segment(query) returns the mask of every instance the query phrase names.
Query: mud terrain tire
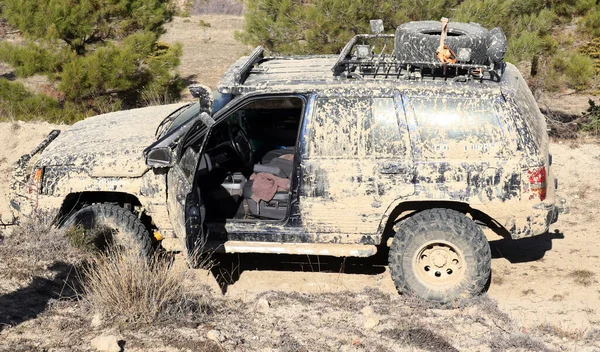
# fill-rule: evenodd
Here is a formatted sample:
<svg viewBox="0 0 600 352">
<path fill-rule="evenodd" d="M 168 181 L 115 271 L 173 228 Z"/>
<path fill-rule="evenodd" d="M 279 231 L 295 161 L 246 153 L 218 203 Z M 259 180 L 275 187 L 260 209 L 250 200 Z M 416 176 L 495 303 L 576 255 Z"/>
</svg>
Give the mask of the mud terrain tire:
<svg viewBox="0 0 600 352">
<path fill-rule="evenodd" d="M 491 269 L 491 254 L 488 242 L 481 229 L 470 219 L 458 211 L 447 209 L 430 209 L 418 213 L 403 222 L 395 236 L 389 254 L 389 266 L 394 283 L 400 293 L 417 296 L 428 301 L 445 305 L 480 294 L 489 280 Z"/>
<path fill-rule="evenodd" d="M 82 227 L 86 236 L 91 235 L 89 241 L 100 249 L 106 248 L 108 244 L 113 243 L 122 247 L 126 250 L 131 250 L 135 253 L 139 253 L 145 256 L 151 255 L 153 251 L 153 243 L 148 230 L 136 215 L 130 211 L 119 206 L 111 204 L 93 204 L 80 209 L 67 220 L 62 227 L 66 229 L 74 227 Z"/>
<path fill-rule="evenodd" d="M 506 48 L 506 39 L 501 29 L 497 28 L 490 31 L 476 23 L 467 23 L 449 22 L 448 27 L 448 35 L 444 43 L 457 54 L 459 48 L 471 48 L 471 59 L 469 63 L 485 65 L 491 62 L 498 62 L 503 59 Z M 441 23 L 437 21 L 413 21 L 398 26 L 395 36 L 395 52 L 398 60 L 405 63 L 440 64 L 435 55 L 440 42 Z"/>
</svg>

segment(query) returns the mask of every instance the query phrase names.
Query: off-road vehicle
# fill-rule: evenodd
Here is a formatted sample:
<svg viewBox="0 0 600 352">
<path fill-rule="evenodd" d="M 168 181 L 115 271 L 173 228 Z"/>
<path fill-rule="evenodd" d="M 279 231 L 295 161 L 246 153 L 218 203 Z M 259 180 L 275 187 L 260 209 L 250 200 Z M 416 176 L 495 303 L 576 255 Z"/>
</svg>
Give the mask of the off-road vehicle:
<svg viewBox="0 0 600 352">
<path fill-rule="evenodd" d="M 147 254 L 160 243 L 167 250 L 184 250 L 191 262 L 203 252 L 291 254 L 331 256 L 368 257 L 389 246 L 389 269 L 399 291 L 444 303 L 481 293 L 490 277 L 491 250 L 481 228 L 488 227 L 505 237 L 516 239 L 545 233 L 558 216 L 555 198 L 556 180 L 552 177 L 546 123 L 523 77 L 513 65 L 504 62 L 505 38 L 500 29 L 488 31 L 476 24 L 413 22 L 399 26 L 395 34 L 383 34 L 379 21 L 372 22 L 373 34 L 356 35 L 338 55 L 266 57 L 262 46 L 235 62 L 224 75 L 214 95 L 204 86 L 190 87 L 198 102 L 122 111 L 88 118 L 61 132 L 55 130 L 36 150 L 22 158 L 17 167 L 13 208 L 24 217 L 36 209 L 58 209 L 57 226 L 81 226 L 85 229 L 105 227 L 118 231 L 113 240 L 127 242 Z M 34 164 L 29 160 L 43 150 Z"/>
</svg>

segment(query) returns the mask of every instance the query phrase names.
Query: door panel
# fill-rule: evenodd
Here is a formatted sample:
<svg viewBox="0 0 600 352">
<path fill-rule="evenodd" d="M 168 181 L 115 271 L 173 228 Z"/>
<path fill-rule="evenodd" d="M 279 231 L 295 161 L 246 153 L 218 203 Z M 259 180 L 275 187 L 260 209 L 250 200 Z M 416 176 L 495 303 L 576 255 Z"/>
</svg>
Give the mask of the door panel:
<svg viewBox="0 0 600 352">
<path fill-rule="evenodd" d="M 389 205 L 399 198 L 405 197 L 414 193 L 412 181 L 414 176 L 409 138 L 399 96 L 393 92 L 375 95 L 367 93 L 357 96 L 337 95 L 333 92 L 316 98 L 314 111 L 307 125 L 308 138 L 306 151 L 302 161 L 303 181 L 300 204 L 303 223 L 309 232 L 333 232 L 343 234 L 364 234 L 375 235 L 384 213 Z"/>
</svg>

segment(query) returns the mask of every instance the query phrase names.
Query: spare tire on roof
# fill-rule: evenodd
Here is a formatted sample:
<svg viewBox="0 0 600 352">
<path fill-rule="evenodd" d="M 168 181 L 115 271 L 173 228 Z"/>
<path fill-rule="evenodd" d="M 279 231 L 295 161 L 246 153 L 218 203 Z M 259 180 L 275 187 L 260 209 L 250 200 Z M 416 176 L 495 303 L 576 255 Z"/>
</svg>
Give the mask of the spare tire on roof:
<svg viewBox="0 0 600 352">
<path fill-rule="evenodd" d="M 457 56 L 460 48 L 470 49 L 470 60 L 462 63 L 488 65 L 502 61 L 506 50 L 506 38 L 500 27 L 489 31 L 477 23 L 471 23 L 449 22 L 445 43 Z M 416 21 L 406 23 L 397 27 L 395 38 L 395 51 L 397 59 L 403 63 L 422 64 L 441 64 L 435 55 L 439 46 L 442 27 L 441 21 Z"/>
</svg>

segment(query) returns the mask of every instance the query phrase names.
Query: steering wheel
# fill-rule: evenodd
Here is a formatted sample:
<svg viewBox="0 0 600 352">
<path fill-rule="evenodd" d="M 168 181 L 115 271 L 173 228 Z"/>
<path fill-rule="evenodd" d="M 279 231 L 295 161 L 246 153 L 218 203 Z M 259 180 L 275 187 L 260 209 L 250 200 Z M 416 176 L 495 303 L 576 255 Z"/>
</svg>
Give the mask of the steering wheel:
<svg viewBox="0 0 600 352">
<path fill-rule="evenodd" d="M 233 124 L 228 127 L 230 145 L 244 165 L 251 170 L 253 169 L 253 150 L 252 145 L 249 139 L 246 134 L 240 126 L 236 124 Z"/>
</svg>

